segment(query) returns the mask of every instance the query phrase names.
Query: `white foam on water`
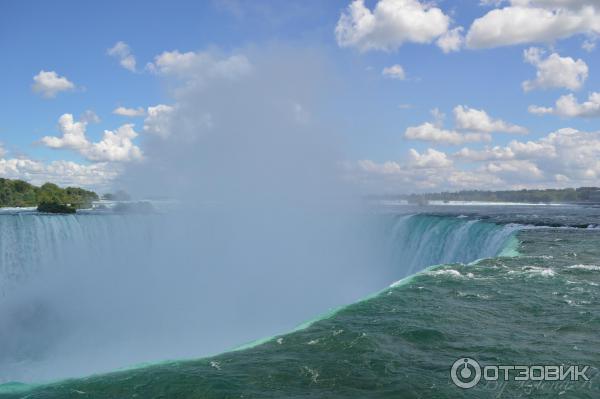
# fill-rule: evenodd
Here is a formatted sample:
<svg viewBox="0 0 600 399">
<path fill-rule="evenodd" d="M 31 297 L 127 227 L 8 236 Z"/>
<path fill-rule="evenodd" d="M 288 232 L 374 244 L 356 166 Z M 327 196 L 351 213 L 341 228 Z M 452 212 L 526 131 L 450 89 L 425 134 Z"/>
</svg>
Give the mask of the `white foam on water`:
<svg viewBox="0 0 600 399">
<path fill-rule="evenodd" d="M 459 271 L 452 269 L 444 269 L 440 270 L 437 270 L 431 271 L 424 273 L 433 276 L 448 276 L 460 278 L 466 278 L 467 276 L 462 275 Z"/>
<path fill-rule="evenodd" d="M 534 275 L 538 275 L 544 277 L 553 277 L 557 274 L 556 273 L 553 269 L 549 268 L 537 267 L 528 267 L 526 271 L 525 270 L 526 274 Z"/>
<path fill-rule="evenodd" d="M 591 271 L 600 271 L 600 266 L 595 265 L 591 265 L 577 264 L 578 265 L 573 265 L 568 267 L 568 269 L 573 269 Z"/>
</svg>

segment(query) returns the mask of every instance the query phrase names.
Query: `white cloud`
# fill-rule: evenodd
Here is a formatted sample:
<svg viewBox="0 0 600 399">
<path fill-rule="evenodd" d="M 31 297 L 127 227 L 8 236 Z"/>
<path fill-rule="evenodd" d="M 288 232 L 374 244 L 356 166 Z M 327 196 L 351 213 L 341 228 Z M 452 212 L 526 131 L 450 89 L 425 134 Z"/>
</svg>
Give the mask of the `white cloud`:
<svg viewBox="0 0 600 399">
<path fill-rule="evenodd" d="M 407 128 L 404 135 L 408 139 L 425 141 L 446 144 L 457 145 L 469 142 L 491 141 L 491 136 L 486 133 L 462 133 L 452 130 L 446 130 L 430 122 L 426 122 L 421 125 Z"/>
<path fill-rule="evenodd" d="M 248 74 L 252 69 L 252 65 L 246 56 L 242 55 L 233 55 L 228 57 L 220 58 L 209 52 L 190 52 L 182 53 L 177 50 L 164 52 L 156 56 L 153 63 L 148 63 L 146 68 L 152 72 L 177 78 L 190 81 L 202 82 L 206 79 L 212 79 L 217 78 L 233 80 Z"/>
<path fill-rule="evenodd" d="M 439 127 L 443 126 L 444 120 L 446 116 L 443 112 L 441 112 L 437 107 L 431 110 L 430 109 L 430 113 L 434 119 L 434 122 L 437 127 Z"/>
<path fill-rule="evenodd" d="M 141 107 L 135 108 L 131 108 L 123 107 L 121 106 L 112 111 L 112 113 L 117 115 L 129 117 L 135 117 L 144 116 L 146 113 L 145 109 Z"/>
<path fill-rule="evenodd" d="M 524 51 L 524 60 L 537 68 L 536 79 L 523 82 L 522 86 L 525 91 L 530 91 L 535 89 L 562 88 L 577 90 L 581 88 L 588 76 L 589 69 L 586 63 L 582 59 L 575 60 L 570 57 L 561 57 L 558 53 L 553 53 L 546 58 L 542 58 L 544 53 L 541 49 L 533 47 Z"/>
<path fill-rule="evenodd" d="M 514 140 L 509 143 L 509 147 L 514 154 L 516 158 L 525 159 L 556 157 L 556 147 L 550 142 L 546 140 L 542 140 L 522 142 Z"/>
<path fill-rule="evenodd" d="M 396 49 L 406 42 L 423 43 L 430 43 L 447 32 L 451 20 L 442 10 L 427 3 L 423 3 L 417 0 L 379 0 L 372 11 L 366 7 L 364 0 L 354 0 L 342 13 L 337 23 L 335 33 L 338 45 L 342 47 L 355 47 L 362 51 L 373 50 L 382 50 L 387 51 Z"/>
<path fill-rule="evenodd" d="M 383 189 L 397 193 L 400 189 L 407 192 L 422 191 L 437 191 L 451 189 L 497 189 L 535 187 L 563 187 L 566 181 L 573 186 L 600 185 L 600 132 L 584 132 L 574 129 L 564 128 L 536 140 L 523 141 L 513 140 L 506 146 L 486 147 L 482 149 L 464 148 L 452 155 L 436 150 L 430 149 L 422 153 L 411 149 L 405 161 L 389 161 L 380 163 L 369 160 L 363 160 L 346 167 L 354 180 L 379 192 Z"/>
<path fill-rule="evenodd" d="M 38 74 L 33 77 L 34 82 L 32 85 L 32 90 L 46 98 L 54 98 L 59 92 L 73 90 L 76 86 L 64 76 L 60 76 L 54 71 L 47 71 L 41 70 Z"/>
<path fill-rule="evenodd" d="M 135 57 L 131 54 L 131 50 L 128 44 L 122 41 L 119 41 L 111 48 L 107 50 L 107 54 L 118 59 L 121 66 L 126 69 L 135 73 L 136 69 L 136 61 Z"/>
<path fill-rule="evenodd" d="M 440 49 L 441 48 L 444 53 L 447 53 L 459 51 L 464 45 L 464 39 L 463 35 L 464 27 L 457 27 L 448 31 L 437 39 L 436 43 Z"/>
<path fill-rule="evenodd" d="M 0 156 L 0 175 L 6 178 L 25 180 L 33 184 L 40 185 L 46 182 L 52 182 L 61 186 L 76 186 L 92 188 L 96 189 L 108 187 L 113 180 L 120 174 L 120 165 L 109 163 L 94 163 L 89 165 L 85 165 L 63 160 L 46 163 L 40 161 L 23 158 L 17 158 L 5 159 Z"/>
<path fill-rule="evenodd" d="M 156 135 L 165 138 L 171 135 L 172 117 L 176 107 L 162 104 L 159 104 L 155 106 L 148 107 L 146 120 L 145 118 L 144 122 L 143 130 L 148 133 Z"/>
<path fill-rule="evenodd" d="M 482 162 L 486 163 L 483 170 L 504 177 L 508 174 L 513 177 L 507 180 L 512 183 L 524 183 L 525 177 L 546 183 L 557 181 L 573 181 L 581 184 L 598 183 L 589 181 L 595 179 L 600 180 L 600 132 L 591 133 L 578 131 L 574 129 L 561 129 L 535 141 L 522 142 L 514 140 L 504 147 L 498 146 L 481 150 L 474 150 L 465 148 L 454 154 L 454 158 L 474 162 Z"/>
<path fill-rule="evenodd" d="M 133 124 L 127 124 L 120 127 L 115 131 L 105 130 L 101 141 L 93 143 L 88 140 L 85 134 L 86 132 L 87 122 L 83 121 L 75 122 L 72 114 L 64 114 L 59 119 L 59 129 L 61 133 L 61 137 L 50 136 L 46 136 L 41 139 L 41 143 L 51 148 L 58 149 L 69 149 L 78 152 L 88 160 L 98 162 L 112 161 L 121 162 L 140 160 L 142 159 L 142 151 L 131 141 L 138 135 L 133 129 Z"/>
<path fill-rule="evenodd" d="M 496 132 L 500 132 L 518 134 L 527 134 L 528 130 L 524 127 L 508 123 L 502 120 L 491 118 L 484 110 L 480 110 L 460 105 L 454 108 L 454 113 L 457 129 L 488 133 Z"/>
<path fill-rule="evenodd" d="M 483 171 L 486 171 L 492 174 L 509 181 L 517 181 L 521 183 L 529 181 L 536 181 L 543 178 L 544 174 L 536 164 L 527 160 L 512 160 L 514 161 L 495 162 L 491 162 L 484 166 Z"/>
<path fill-rule="evenodd" d="M 448 167 L 452 165 L 452 160 L 448 158 L 447 154 L 436 150 L 429 147 L 426 152 L 420 153 L 414 149 L 410 149 L 409 154 L 409 164 L 416 168 L 443 168 Z"/>
<path fill-rule="evenodd" d="M 582 49 L 588 52 L 592 52 L 595 50 L 598 39 L 598 35 L 591 35 L 581 44 Z"/>
<path fill-rule="evenodd" d="M 86 127 L 87 123 L 82 121 L 75 122 L 72 114 L 63 114 L 59 119 L 59 130 L 63 135 L 60 137 L 47 136 L 42 138 L 42 143 L 51 148 L 65 148 L 80 151 L 84 150 L 90 144 L 85 136 Z"/>
<path fill-rule="evenodd" d="M 548 43 L 577 34 L 600 33 L 600 10 L 596 0 L 541 0 L 537 1 L 527 0 L 512 0 L 510 6 L 492 10 L 472 23 L 466 38 L 467 46 L 471 48 L 486 48 L 509 45 L 532 43 Z"/>
<path fill-rule="evenodd" d="M 165 139 L 177 134 L 181 139 L 181 135 L 185 135 L 191 138 L 189 134 L 189 116 L 182 111 L 180 107 L 177 103 L 173 105 L 158 104 L 147 108 L 147 115 L 145 119 L 143 128 L 144 132 L 157 136 L 163 139 Z M 214 126 L 212 115 L 207 112 L 193 111 L 193 122 L 198 129 L 194 130 L 194 135 L 201 134 L 201 128 L 210 129 Z M 310 120 L 310 113 L 299 103 L 295 102 L 291 102 L 289 109 L 296 122 L 304 124 Z M 177 118 L 174 117 L 178 111 Z"/>
<path fill-rule="evenodd" d="M 506 188 L 507 182 L 501 178 L 493 174 L 483 172 L 480 170 L 471 171 L 463 170 L 452 170 L 448 175 L 444 182 L 443 182 L 435 187 L 447 187 L 455 190 L 470 189 L 493 189 Z"/>
<path fill-rule="evenodd" d="M 553 114 L 555 110 L 551 107 L 545 107 L 533 105 L 532 105 L 528 107 L 528 112 L 534 114 L 538 115 Z"/>
<path fill-rule="evenodd" d="M 418 154 L 422 157 L 441 160 L 441 162 L 431 162 L 423 164 L 416 163 L 410 159 L 406 163 L 393 161 L 378 163 L 371 160 L 362 160 L 354 164 L 345 165 L 346 172 L 352 180 L 378 193 L 385 191 L 396 194 L 400 191 L 408 192 L 441 190 L 442 189 L 455 189 L 491 187 L 503 185 L 502 179 L 487 172 L 477 171 L 465 171 L 457 169 L 447 157 L 447 155 L 436 150 L 433 157 L 426 156 L 429 151 L 424 154 Z M 408 157 L 414 159 L 414 155 L 411 150 Z"/>
<path fill-rule="evenodd" d="M 533 114 L 542 115 L 553 114 L 564 117 L 578 117 L 591 118 L 600 117 L 600 92 L 593 92 L 590 93 L 587 101 L 580 103 L 578 101 L 573 94 L 570 94 L 562 96 L 557 100 L 554 107 L 542 107 L 533 105 L 529 107 L 529 112 Z"/>
<path fill-rule="evenodd" d="M 526 128 L 503 121 L 503 120 L 491 118 L 485 111 L 471 108 L 460 105 L 453 109 L 455 118 L 456 130 L 448 130 L 443 128 L 443 120 L 445 115 L 436 108 L 430 112 L 434 118 L 435 122 L 427 122 L 420 125 L 407 128 L 404 135 L 407 139 L 419 140 L 443 144 L 458 145 L 470 142 L 482 142 L 491 141 L 491 133 L 500 132 L 518 134 L 527 134 L 528 132 Z"/>
<path fill-rule="evenodd" d="M 454 158 L 472 161 L 502 160 L 514 159 L 515 155 L 512 149 L 504 147 L 496 146 L 492 148 L 486 148 L 482 150 L 474 150 L 466 147 L 454 154 Z"/>
<path fill-rule="evenodd" d="M 552 144 L 542 141 L 533 141 L 521 142 L 513 139 L 507 146 L 501 146 L 487 147 L 481 150 L 476 150 L 468 148 L 464 148 L 453 155 L 454 158 L 473 162 L 490 161 L 525 160 L 553 157 L 556 155 L 556 148 Z"/>
<path fill-rule="evenodd" d="M 93 111 L 91 110 L 86 110 L 80 118 L 80 120 L 85 122 L 86 123 L 100 123 L 101 121 L 100 117 Z"/>
<path fill-rule="evenodd" d="M 91 144 L 90 148 L 83 152 L 82 154 L 92 161 L 112 161 L 123 162 L 141 160 L 143 155 L 140 149 L 131 141 L 139 135 L 133 129 L 134 124 L 125 124 L 116 129 L 115 131 L 105 130 L 101 141 Z"/>
<path fill-rule="evenodd" d="M 382 75 L 389 78 L 394 79 L 403 80 L 407 77 L 406 76 L 405 72 L 402 66 L 398 64 L 396 64 L 389 67 L 384 68 L 382 71 Z"/>
</svg>

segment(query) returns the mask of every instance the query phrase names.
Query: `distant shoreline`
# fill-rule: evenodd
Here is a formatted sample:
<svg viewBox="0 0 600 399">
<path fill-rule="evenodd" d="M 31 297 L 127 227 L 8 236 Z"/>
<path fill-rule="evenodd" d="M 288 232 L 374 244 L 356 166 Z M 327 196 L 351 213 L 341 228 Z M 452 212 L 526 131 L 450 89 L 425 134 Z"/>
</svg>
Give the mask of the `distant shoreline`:
<svg viewBox="0 0 600 399">
<path fill-rule="evenodd" d="M 552 204 L 575 205 L 596 205 L 600 204 L 600 187 L 581 187 L 577 188 L 543 189 L 503 190 L 499 191 L 465 190 L 453 192 L 424 193 L 418 194 L 381 195 L 374 195 L 367 197 L 370 199 L 393 201 L 405 201 L 410 204 L 420 205 L 435 204 L 446 204 L 459 202 L 463 204 L 470 203 L 476 203 L 487 204 L 491 203 L 506 204 Z"/>
<path fill-rule="evenodd" d="M 574 205 L 581 206 L 600 206 L 600 202 L 568 202 L 556 203 L 522 202 L 512 202 L 490 201 L 430 201 L 426 203 L 412 203 L 405 200 L 397 200 L 379 199 L 378 202 L 387 205 L 421 206 L 570 206 Z"/>
</svg>

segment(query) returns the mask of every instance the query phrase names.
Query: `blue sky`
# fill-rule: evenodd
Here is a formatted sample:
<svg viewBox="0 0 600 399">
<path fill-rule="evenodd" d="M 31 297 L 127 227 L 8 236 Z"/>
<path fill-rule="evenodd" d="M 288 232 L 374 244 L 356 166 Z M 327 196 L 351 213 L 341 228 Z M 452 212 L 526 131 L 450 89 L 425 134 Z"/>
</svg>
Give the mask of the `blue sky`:
<svg viewBox="0 0 600 399">
<path fill-rule="evenodd" d="M 162 104 L 172 107 L 176 101 L 166 76 L 175 69 L 159 69 L 156 57 L 167 52 L 212 54 L 216 61 L 274 44 L 299 48 L 315 48 L 328 59 L 336 81 L 335 103 L 328 110 L 347 146 L 346 174 L 370 191 L 425 191 L 442 189 L 543 187 L 600 184 L 600 137 L 600 100 L 592 95 L 600 90 L 600 59 L 594 45 L 600 30 L 600 9 L 595 0 L 523 0 L 497 1 L 447 0 L 421 3 L 417 0 L 329 1 L 262 1 L 218 0 L 154 2 L 5 1 L 0 4 L 0 49 L 3 55 L 0 106 L 0 175 L 39 183 L 44 180 L 106 188 L 128 162 L 142 162 L 144 137 L 154 132 L 148 108 Z M 114 114 L 117 107 L 142 108 L 143 114 L 133 117 Z M 435 43 L 457 28 L 454 42 L 444 50 Z M 65 130 L 83 128 L 85 139 L 65 140 Z M 101 120 L 76 125 L 88 109 Z M 41 86 L 34 88 L 34 78 L 42 71 L 56 73 L 45 77 Z M 73 123 L 59 130 L 59 117 L 73 114 Z M 127 56 L 135 57 L 135 68 L 121 66 L 120 60 Z M 456 119 L 455 107 L 463 105 L 463 123 Z M 559 98 L 572 95 L 575 101 L 554 105 Z M 107 52 L 121 41 L 126 51 Z M 104 140 L 106 129 L 114 133 L 117 140 Z M 542 15 L 549 15 L 556 20 L 546 27 Z M 430 115 L 437 108 L 444 119 Z M 132 123 L 131 131 L 119 127 Z M 175 68 L 184 60 L 174 59 Z M 524 90 L 523 81 L 533 82 Z M 156 70 L 145 67 L 152 61 Z M 397 73 L 383 73 L 386 67 Z M 57 83 L 63 90 L 50 88 Z"/>
</svg>

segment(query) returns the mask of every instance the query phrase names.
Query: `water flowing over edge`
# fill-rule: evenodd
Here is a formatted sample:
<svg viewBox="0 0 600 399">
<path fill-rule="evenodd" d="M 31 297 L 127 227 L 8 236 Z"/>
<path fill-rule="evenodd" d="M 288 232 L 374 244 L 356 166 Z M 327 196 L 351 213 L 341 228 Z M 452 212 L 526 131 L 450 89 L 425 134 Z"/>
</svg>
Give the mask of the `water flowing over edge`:
<svg viewBox="0 0 600 399">
<path fill-rule="evenodd" d="M 518 225 L 502 225 L 474 219 L 468 220 L 456 217 L 421 215 L 402 215 L 393 218 L 387 226 L 391 245 L 401 252 L 425 253 L 429 255 L 421 259 L 412 258 L 404 277 L 381 290 L 369 295 L 354 303 L 334 308 L 312 319 L 300 324 L 295 328 L 282 334 L 278 334 L 252 341 L 221 353 L 244 350 L 278 338 L 283 335 L 308 328 L 315 322 L 335 316 L 339 311 L 354 304 L 366 301 L 387 291 L 392 287 L 397 287 L 408 283 L 418 274 L 430 271 L 444 264 L 459 263 L 472 263 L 484 258 L 499 256 L 517 256 L 518 241 L 515 233 L 526 226 Z M 59 379 L 51 382 L 26 384 L 18 383 L 7 383 L 0 385 L 0 393 L 14 393 L 45 385 L 49 385 L 66 379 Z M 118 372 L 160 365 L 177 363 L 182 361 L 209 358 L 218 354 L 193 358 L 141 363 L 109 372 Z M 429 256 L 436 253 L 431 249 L 438 249 L 437 258 Z M 84 378 L 105 374 L 97 373 Z M 57 220 L 52 220 L 51 224 L 56 225 Z M 435 260 L 441 260 L 441 262 L 427 263 Z"/>
</svg>

